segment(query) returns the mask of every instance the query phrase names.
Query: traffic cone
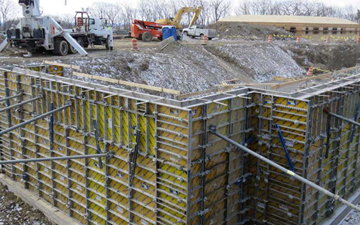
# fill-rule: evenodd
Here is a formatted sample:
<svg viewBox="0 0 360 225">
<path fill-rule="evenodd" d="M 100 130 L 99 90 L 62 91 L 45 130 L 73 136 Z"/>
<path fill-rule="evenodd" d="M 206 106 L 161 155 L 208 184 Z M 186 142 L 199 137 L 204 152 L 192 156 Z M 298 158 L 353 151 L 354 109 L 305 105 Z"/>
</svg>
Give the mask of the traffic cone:
<svg viewBox="0 0 360 225">
<path fill-rule="evenodd" d="M 269 35 L 268 39 L 268 43 L 272 43 L 273 37 L 272 35 Z"/>
<path fill-rule="evenodd" d="M 137 39 L 133 38 L 135 39 L 132 39 L 132 49 L 134 50 L 138 50 L 138 48 Z"/>
<path fill-rule="evenodd" d="M 300 38 L 301 40 L 300 36 L 297 36 L 296 41 L 296 43 L 300 43 Z"/>
<path fill-rule="evenodd" d="M 313 67 L 311 66 L 308 71 L 307 75 L 309 76 L 313 76 L 313 71 L 314 73 Z"/>
<path fill-rule="evenodd" d="M 207 45 L 208 40 L 208 36 L 206 35 L 203 36 L 202 45 Z"/>
<path fill-rule="evenodd" d="M 360 35 L 357 39 L 357 43 L 360 44 Z"/>
</svg>

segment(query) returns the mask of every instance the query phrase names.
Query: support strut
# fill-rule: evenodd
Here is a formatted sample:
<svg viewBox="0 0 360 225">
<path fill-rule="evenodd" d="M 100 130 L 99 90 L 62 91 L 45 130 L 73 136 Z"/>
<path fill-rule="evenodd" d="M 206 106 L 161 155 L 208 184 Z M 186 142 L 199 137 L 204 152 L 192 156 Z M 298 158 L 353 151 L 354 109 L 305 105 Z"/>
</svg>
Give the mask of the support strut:
<svg viewBox="0 0 360 225">
<path fill-rule="evenodd" d="M 23 95 L 23 93 L 13 96 L 8 97 L 0 99 L 0 102 L 7 101 L 11 99 L 19 97 Z"/>
<path fill-rule="evenodd" d="M 11 109 L 19 107 L 28 103 L 30 103 L 34 101 L 36 101 L 42 98 L 40 95 L 39 97 L 38 97 L 24 101 L 10 106 L 3 108 L 0 109 L 0 113 Z"/>
<path fill-rule="evenodd" d="M 332 116 L 341 120 L 343 120 L 357 126 L 360 126 L 360 123 L 359 123 L 355 121 L 339 115 L 335 114 L 331 112 L 330 111 L 329 109 L 325 109 L 323 110 L 324 112 L 325 113 L 331 116 Z"/>
<path fill-rule="evenodd" d="M 319 191 L 332 198 L 336 201 L 338 201 L 360 212 L 360 207 L 357 206 L 347 201 L 340 196 L 336 194 L 331 193 L 331 192 L 304 178 L 291 171 L 272 161 L 253 151 L 238 143 L 224 135 L 217 133 L 216 128 L 215 126 L 211 125 L 209 128 L 209 132 L 222 139 L 228 142 L 242 150 L 255 157 L 276 168 L 285 173 L 291 177 L 305 184 L 310 186 Z"/>
<path fill-rule="evenodd" d="M 282 132 L 279 125 L 277 124 L 275 124 L 275 128 L 277 132 L 281 143 L 287 160 L 290 168 L 293 172 L 295 172 L 295 168 L 293 164 L 289 153 L 287 148 L 286 143 L 283 137 Z"/>
<path fill-rule="evenodd" d="M 50 161 L 59 161 L 63 160 L 80 159 L 90 158 L 107 157 L 111 157 L 111 154 L 107 153 L 102 153 L 104 154 L 83 155 L 69 156 L 59 157 L 41 158 L 26 159 L 20 160 L 14 160 L 4 161 L 0 161 L 0 165 L 14 164 L 25 163 L 37 162 Z"/>
<path fill-rule="evenodd" d="M 44 114 L 29 120 L 22 123 L 16 125 L 12 127 L 7 129 L 0 132 L 0 136 L 1 136 L 9 132 L 26 125 L 36 121 L 40 119 L 42 119 L 57 112 L 67 108 L 68 107 L 72 106 L 70 105 L 66 105 L 64 106 L 59 108 L 51 111 L 47 113 L 44 113 Z"/>
</svg>

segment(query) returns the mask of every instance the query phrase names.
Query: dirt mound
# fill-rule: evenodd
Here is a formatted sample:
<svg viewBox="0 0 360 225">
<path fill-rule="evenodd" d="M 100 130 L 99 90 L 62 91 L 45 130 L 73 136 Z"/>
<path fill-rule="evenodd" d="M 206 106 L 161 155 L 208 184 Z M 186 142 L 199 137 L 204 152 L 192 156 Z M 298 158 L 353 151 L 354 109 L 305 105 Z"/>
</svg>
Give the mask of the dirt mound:
<svg viewBox="0 0 360 225">
<path fill-rule="evenodd" d="M 37 209 L 33 208 L 29 205 L 25 203 L 18 197 L 8 190 L 8 187 L 0 184 L 0 224 L 10 224 L 33 225 L 52 225 L 52 223 L 46 218 L 42 212 Z"/>
<path fill-rule="evenodd" d="M 289 54 L 276 45 L 247 43 L 241 45 L 231 44 L 220 46 L 208 46 L 207 49 L 225 61 L 246 72 L 247 75 L 260 82 L 271 81 L 275 76 L 284 77 L 290 77 L 301 76 L 305 71 L 293 60 Z"/>
<path fill-rule="evenodd" d="M 262 39 L 266 38 L 270 35 L 289 35 L 290 33 L 283 29 L 278 28 L 274 27 L 247 24 L 243 23 L 235 23 L 217 22 L 219 23 L 212 24 L 211 23 L 210 28 L 218 30 L 217 31 L 218 37 L 223 38 L 231 39 L 233 38 L 240 39 L 238 38 L 245 39 Z"/>
<path fill-rule="evenodd" d="M 245 83 L 253 81 L 251 78 L 238 76 L 225 68 L 216 60 L 212 57 L 205 53 L 202 46 L 189 47 L 178 44 L 171 44 L 160 53 L 155 51 L 149 52 L 119 52 L 112 55 L 100 57 L 76 58 L 76 60 L 68 59 L 61 59 L 59 62 L 70 64 L 74 64 L 82 66 L 84 73 L 128 81 L 177 90 L 186 93 L 201 91 L 211 88 L 225 80 L 237 78 L 243 78 Z"/>
<path fill-rule="evenodd" d="M 321 69 L 326 70 L 339 70 L 339 69 L 352 67 L 360 63 L 360 46 L 353 44 L 347 44 L 343 43 L 339 44 L 305 44 L 303 43 L 297 46 L 283 46 L 283 50 L 289 50 L 293 53 L 293 57 L 299 65 L 306 67 L 307 66 L 314 66 Z"/>
</svg>

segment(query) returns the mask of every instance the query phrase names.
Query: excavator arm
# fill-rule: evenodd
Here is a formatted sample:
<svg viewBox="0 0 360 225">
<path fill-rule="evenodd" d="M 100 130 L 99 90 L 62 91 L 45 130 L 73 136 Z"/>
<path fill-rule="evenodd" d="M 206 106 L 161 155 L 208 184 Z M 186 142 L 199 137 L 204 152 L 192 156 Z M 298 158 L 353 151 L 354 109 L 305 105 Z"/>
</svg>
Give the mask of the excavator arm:
<svg viewBox="0 0 360 225">
<path fill-rule="evenodd" d="M 156 21 L 157 23 L 175 26 L 178 29 L 182 29 L 181 21 L 184 14 L 187 13 L 194 13 L 193 17 L 190 23 L 190 26 L 194 25 L 200 14 L 202 9 L 201 7 L 197 8 L 189 7 L 183 7 L 177 12 L 174 18 L 168 19 L 160 19 Z"/>
<path fill-rule="evenodd" d="M 193 17 L 190 22 L 189 27 L 193 26 L 195 24 L 199 17 L 201 13 L 202 9 L 200 6 L 199 8 L 195 9 L 194 8 L 194 13 Z"/>
</svg>

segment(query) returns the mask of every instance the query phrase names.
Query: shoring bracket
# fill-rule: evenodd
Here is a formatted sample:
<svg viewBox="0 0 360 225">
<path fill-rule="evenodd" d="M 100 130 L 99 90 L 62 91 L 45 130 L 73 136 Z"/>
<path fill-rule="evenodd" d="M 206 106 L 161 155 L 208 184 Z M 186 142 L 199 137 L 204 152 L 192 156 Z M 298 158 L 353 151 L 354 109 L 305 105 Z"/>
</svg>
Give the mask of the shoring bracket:
<svg viewBox="0 0 360 225">
<path fill-rule="evenodd" d="M 100 154 L 101 152 L 100 143 L 99 130 L 98 132 L 97 121 L 95 120 L 93 120 L 93 124 L 95 131 L 96 146 L 97 150 L 97 154 Z M 98 160 L 100 169 L 103 169 L 103 165 L 101 157 L 99 157 Z"/>
<path fill-rule="evenodd" d="M 237 147 L 241 150 L 246 152 L 262 161 L 279 170 L 286 174 L 292 178 L 297 180 L 321 192 L 337 201 L 341 202 L 342 203 L 359 212 L 360 212 L 360 207 L 355 205 L 348 201 L 344 199 L 340 196 L 331 192 L 311 181 L 298 175 L 294 172 L 287 169 L 286 168 L 263 156 L 240 144 L 224 135 L 217 133 L 216 126 L 210 124 L 209 128 L 209 132 L 214 135 L 224 140 Z"/>
<path fill-rule="evenodd" d="M 287 148 L 286 143 L 282 134 L 282 132 L 279 125 L 277 124 L 275 124 L 275 128 L 277 132 L 285 154 L 287 160 L 290 168 L 293 172 L 295 172 L 295 168 L 291 159 L 289 152 Z"/>
<path fill-rule="evenodd" d="M 354 121 L 357 121 L 358 119 L 360 107 L 360 103 L 359 101 L 356 107 L 356 111 L 355 114 Z M 356 125 L 353 125 L 353 127 L 351 135 L 350 143 L 351 143 L 353 142 L 356 130 Z"/>
<path fill-rule="evenodd" d="M 141 133 L 139 129 L 137 129 L 136 132 L 136 142 L 135 147 L 133 153 L 131 153 L 130 158 L 130 165 L 131 169 L 130 174 L 130 184 L 132 185 L 135 174 L 135 172 L 137 164 L 137 159 L 139 150 L 140 140 L 140 135 Z"/>
</svg>

